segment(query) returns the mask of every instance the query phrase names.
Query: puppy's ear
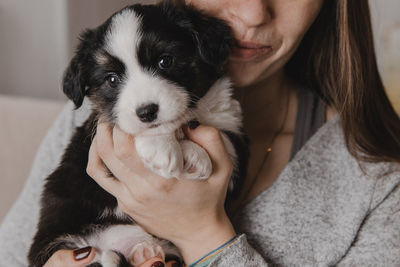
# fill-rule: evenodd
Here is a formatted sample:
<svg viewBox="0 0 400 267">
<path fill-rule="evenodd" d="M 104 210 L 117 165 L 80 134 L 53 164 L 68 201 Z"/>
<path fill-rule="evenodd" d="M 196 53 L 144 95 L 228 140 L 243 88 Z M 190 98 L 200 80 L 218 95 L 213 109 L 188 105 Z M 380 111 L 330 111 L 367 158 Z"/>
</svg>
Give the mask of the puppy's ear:
<svg viewBox="0 0 400 267">
<path fill-rule="evenodd" d="M 64 74 L 63 83 L 63 91 L 68 98 L 72 100 L 77 108 L 81 106 L 86 92 L 86 88 L 88 84 L 88 65 L 90 62 L 92 48 L 93 44 L 94 34 L 95 34 L 92 30 L 88 30 L 81 35 L 80 40 L 81 40 L 75 55 L 71 61 L 69 65 Z"/>
<path fill-rule="evenodd" d="M 81 106 L 84 98 L 85 92 L 85 82 L 83 81 L 82 72 L 79 61 L 79 58 L 75 56 L 71 61 L 70 65 L 65 72 L 63 82 L 63 91 L 68 98 L 72 100 L 77 108 Z"/>
<path fill-rule="evenodd" d="M 189 8 L 190 16 L 192 21 L 193 29 L 194 30 L 193 35 L 198 48 L 199 54 L 204 61 L 208 64 L 215 67 L 215 69 L 219 75 L 223 74 L 224 67 L 228 57 L 231 52 L 234 42 L 233 34 L 231 28 L 223 21 L 214 17 L 209 16 L 190 7 Z"/>
</svg>

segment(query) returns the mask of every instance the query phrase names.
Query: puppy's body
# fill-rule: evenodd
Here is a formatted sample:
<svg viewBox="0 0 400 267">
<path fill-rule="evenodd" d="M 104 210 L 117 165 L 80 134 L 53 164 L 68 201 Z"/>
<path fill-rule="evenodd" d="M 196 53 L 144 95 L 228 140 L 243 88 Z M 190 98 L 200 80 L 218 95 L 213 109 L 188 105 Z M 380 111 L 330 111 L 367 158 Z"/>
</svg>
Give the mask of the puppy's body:
<svg viewBox="0 0 400 267">
<path fill-rule="evenodd" d="M 167 241 L 158 239 L 145 232 L 126 215 L 118 209 L 116 199 L 101 188 L 86 173 L 89 150 L 94 129 L 99 118 L 135 136 L 136 149 L 147 167 L 167 178 L 176 177 L 186 177 L 192 179 L 205 179 L 210 175 L 212 166 L 207 154 L 201 147 L 185 139 L 180 129 L 182 125 L 193 119 L 221 130 L 224 142 L 234 164 L 234 172 L 231 185 L 231 194 L 238 190 L 246 169 L 247 147 L 241 131 L 241 113 L 239 103 L 232 99 L 230 83 L 227 78 L 223 78 L 224 66 L 232 41 L 230 30 L 223 22 L 200 13 L 189 7 L 174 7 L 169 4 L 154 6 L 133 5 L 117 13 L 97 29 L 88 31 L 83 36 L 78 51 L 64 77 L 64 91 L 78 107 L 82 104 L 83 98 L 86 94 L 94 104 L 93 114 L 76 132 L 64 154 L 61 164 L 47 179 L 42 199 L 42 208 L 38 229 L 29 254 L 30 266 L 42 266 L 56 250 L 65 248 L 72 249 L 88 246 L 96 248 L 96 258 L 93 266 L 130 266 L 145 260 L 144 254 L 179 257 L 178 250 Z"/>
</svg>

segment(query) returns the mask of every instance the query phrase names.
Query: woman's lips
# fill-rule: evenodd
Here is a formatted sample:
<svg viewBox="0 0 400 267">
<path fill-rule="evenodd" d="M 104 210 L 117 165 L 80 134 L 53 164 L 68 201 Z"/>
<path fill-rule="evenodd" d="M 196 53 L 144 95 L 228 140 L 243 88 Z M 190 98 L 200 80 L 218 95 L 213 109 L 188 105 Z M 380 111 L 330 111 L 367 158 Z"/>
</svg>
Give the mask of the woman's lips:
<svg viewBox="0 0 400 267">
<path fill-rule="evenodd" d="M 249 42 L 244 42 L 238 41 L 234 47 L 233 48 L 231 56 L 232 58 L 237 59 L 248 60 L 256 58 L 264 55 L 272 51 L 272 47 L 267 45 L 263 45 L 255 43 Z"/>
</svg>

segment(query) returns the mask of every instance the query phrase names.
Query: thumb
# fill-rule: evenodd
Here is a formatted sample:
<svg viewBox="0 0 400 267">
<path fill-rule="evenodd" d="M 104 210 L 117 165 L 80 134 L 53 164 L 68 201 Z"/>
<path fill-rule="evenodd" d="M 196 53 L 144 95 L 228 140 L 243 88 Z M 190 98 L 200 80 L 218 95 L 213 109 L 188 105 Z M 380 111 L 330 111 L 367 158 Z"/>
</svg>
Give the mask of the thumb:
<svg viewBox="0 0 400 267">
<path fill-rule="evenodd" d="M 213 164 L 214 172 L 225 169 L 226 170 L 230 170 L 232 167 L 232 162 L 224 144 L 222 136 L 219 130 L 213 127 L 209 126 L 199 125 L 197 128 L 193 129 L 185 126 L 184 129 L 185 133 L 189 139 L 202 147 L 208 154 Z"/>
<path fill-rule="evenodd" d="M 66 266 L 75 267 L 83 267 L 89 264 L 93 260 L 95 256 L 94 249 L 90 247 L 86 247 L 72 251 L 73 250 L 60 250 L 56 251 L 46 263 L 43 267 L 68 267 Z"/>
</svg>

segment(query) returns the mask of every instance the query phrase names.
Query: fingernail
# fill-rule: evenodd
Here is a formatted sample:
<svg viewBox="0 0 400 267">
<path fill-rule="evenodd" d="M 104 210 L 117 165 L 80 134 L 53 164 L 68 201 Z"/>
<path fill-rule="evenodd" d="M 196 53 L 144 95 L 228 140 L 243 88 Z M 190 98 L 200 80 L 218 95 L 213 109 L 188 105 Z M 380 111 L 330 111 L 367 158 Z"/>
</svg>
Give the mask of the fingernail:
<svg viewBox="0 0 400 267">
<path fill-rule="evenodd" d="M 87 258 L 90 254 L 92 248 L 90 247 L 87 247 L 79 249 L 73 251 L 73 254 L 76 261 L 79 261 Z"/>
<path fill-rule="evenodd" d="M 189 128 L 193 130 L 197 128 L 200 124 L 198 120 L 192 120 L 187 123 Z"/>
<path fill-rule="evenodd" d="M 165 266 L 163 262 L 159 261 L 155 262 L 150 266 L 153 267 L 164 267 Z"/>
</svg>

